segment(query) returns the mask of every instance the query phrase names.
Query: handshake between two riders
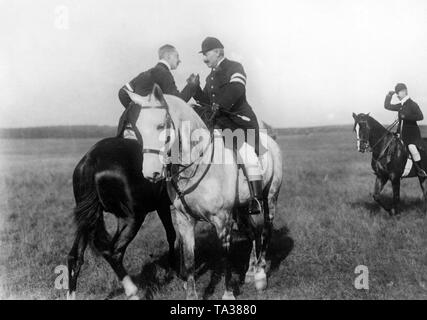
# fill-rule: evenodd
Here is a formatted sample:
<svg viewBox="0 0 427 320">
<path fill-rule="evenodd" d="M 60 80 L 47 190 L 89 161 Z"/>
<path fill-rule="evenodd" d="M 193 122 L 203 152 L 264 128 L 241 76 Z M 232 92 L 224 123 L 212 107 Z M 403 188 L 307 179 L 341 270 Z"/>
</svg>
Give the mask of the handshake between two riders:
<svg viewBox="0 0 427 320">
<path fill-rule="evenodd" d="M 201 89 L 199 75 L 191 74 L 187 80 L 187 84 L 181 92 L 178 89 L 171 71 L 176 69 L 180 63 L 179 53 L 174 46 L 167 44 L 158 49 L 159 61 L 154 67 L 141 73 L 119 90 L 119 100 L 126 109 L 132 101 L 126 91 L 132 92 L 142 96 L 148 96 L 152 91 L 153 87 L 156 83 L 165 94 L 177 96 L 187 102 L 192 98 L 201 106 L 196 112 L 210 111 L 211 116 L 209 120 L 213 120 L 215 129 L 228 129 L 232 130 L 243 129 L 245 133 L 245 142 L 236 147 L 244 164 L 249 182 L 252 198 L 249 208 L 249 213 L 256 214 L 262 212 L 262 194 L 263 190 L 262 169 L 259 159 L 259 127 L 257 118 L 246 98 L 246 74 L 241 64 L 225 57 L 223 44 L 217 39 L 212 37 L 207 37 L 202 43 L 200 52 L 203 56 L 203 61 L 211 71 L 206 80 L 205 88 Z M 118 134 L 126 138 L 137 139 L 130 125 L 125 112 L 120 121 Z M 247 129 L 255 130 L 255 139 L 247 139 Z"/>
</svg>

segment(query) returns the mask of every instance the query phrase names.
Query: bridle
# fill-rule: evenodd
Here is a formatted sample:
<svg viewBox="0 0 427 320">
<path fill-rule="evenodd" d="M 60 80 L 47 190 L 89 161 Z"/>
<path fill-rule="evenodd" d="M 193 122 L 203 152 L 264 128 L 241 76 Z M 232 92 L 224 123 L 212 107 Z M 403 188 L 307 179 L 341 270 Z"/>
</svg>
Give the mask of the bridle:
<svg viewBox="0 0 427 320">
<path fill-rule="evenodd" d="M 210 140 L 204 150 L 200 153 L 198 158 L 193 160 L 187 165 L 175 164 L 181 167 L 180 170 L 172 174 L 172 163 L 170 159 L 169 149 L 167 152 L 158 149 L 146 148 L 141 149 L 143 154 L 153 154 L 162 155 L 164 159 L 162 171 L 159 178 L 157 178 L 155 182 L 160 182 L 164 180 L 172 186 L 186 211 L 191 214 L 192 210 L 186 201 L 184 197 L 186 193 L 191 192 L 188 190 L 193 190 L 201 181 L 207 173 L 214 158 L 214 130 L 213 127 L 210 131 Z M 192 186 L 188 187 L 184 190 L 180 189 L 176 180 L 183 172 L 192 166 L 195 165 L 198 160 L 201 159 L 210 146 L 212 146 L 211 154 L 211 158 L 208 166 L 207 166 L 202 174 Z M 166 118 L 164 124 L 165 129 L 169 130 L 173 129 L 175 131 L 176 129 L 171 116 L 167 105 L 162 105 L 158 106 L 139 106 L 143 109 L 166 109 Z M 192 175 L 193 177 L 198 169 L 198 164 Z M 180 139 L 179 134 L 177 139 Z"/>
<path fill-rule="evenodd" d="M 359 121 L 356 121 L 354 125 L 353 131 L 357 132 L 356 131 L 356 127 L 358 124 L 360 129 L 360 124 L 365 124 L 368 131 L 367 138 L 365 139 L 361 139 L 360 136 L 360 132 L 359 130 L 357 136 L 356 140 L 359 144 L 359 146 L 362 142 L 365 145 L 369 146 L 369 136 L 370 128 L 367 120 L 363 120 Z"/>
<path fill-rule="evenodd" d="M 164 109 L 166 110 L 165 129 L 168 130 L 175 129 L 174 126 L 172 119 L 169 112 L 168 107 L 167 105 L 162 105 L 158 106 L 140 106 L 141 110 L 146 109 Z M 146 148 L 142 148 L 142 153 L 145 154 L 152 154 L 161 155 L 166 163 L 169 162 L 169 158 L 168 153 L 163 151 L 159 149 Z"/>
<path fill-rule="evenodd" d="M 357 142 L 366 144 L 368 147 L 368 149 L 372 150 L 380 143 L 381 143 L 388 134 L 392 132 L 389 132 L 399 123 L 399 119 L 396 119 L 393 123 L 386 128 L 386 133 L 372 146 L 370 146 L 369 139 L 370 133 L 370 129 L 369 124 L 367 120 L 357 121 L 356 121 L 354 126 L 353 131 L 356 131 L 356 125 L 359 124 L 366 124 L 366 126 L 368 130 L 367 138 L 365 139 L 360 139 L 358 134 L 357 138 Z M 380 153 L 379 157 L 376 159 L 380 159 L 385 153 L 385 152 L 391 144 L 392 138 L 386 145 Z"/>
<path fill-rule="evenodd" d="M 195 164 L 206 152 L 211 145 L 212 147 L 210 164 L 212 162 L 214 154 L 214 131 L 213 127 L 210 131 L 210 139 L 203 151 L 199 153 L 199 157 L 195 159 L 186 165 L 177 164 L 181 169 L 172 174 L 171 166 L 172 164 L 170 154 L 170 150 L 163 151 L 159 149 L 147 148 L 142 148 L 142 154 L 154 154 L 159 155 L 163 157 L 163 168 L 159 178 L 155 179 L 157 183 L 163 180 L 170 182 L 177 177 L 183 172 Z M 169 112 L 169 107 L 165 104 L 157 106 L 156 105 L 152 106 L 148 105 L 140 106 L 141 110 L 146 109 L 166 109 L 166 115 L 164 125 L 165 130 L 175 130 L 176 129 L 171 116 Z M 184 192 L 178 190 L 176 185 L 176 188 L 179 195 L 183 194 Z M 202 177 L 206 174 L 204 173 Z M 143 140 L 142 143 L 143 146 Z"/>
</svg>

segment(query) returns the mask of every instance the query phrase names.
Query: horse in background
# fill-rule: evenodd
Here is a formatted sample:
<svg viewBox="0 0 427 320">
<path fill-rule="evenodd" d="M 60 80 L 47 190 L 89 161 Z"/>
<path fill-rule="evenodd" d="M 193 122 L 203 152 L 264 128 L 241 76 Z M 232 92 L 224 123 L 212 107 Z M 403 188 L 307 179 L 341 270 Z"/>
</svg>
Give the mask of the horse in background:
<svg viewBox="0 0 427 320">
<path fill-rule="evenodd" d="M 78 276 L 83 263 L 84 253 L 88 244 L 91 244 L 95 251 L 103 256 L 110 265 L 123 285 L 127 297 L 131 299 L 138 299 L 137 293 L 138 289 L 127 273 L 123 265 L 123 259 L 126 249 L 139 230 L 147 214 L 156 209 L 166 232 L 169 248 L 169 268 L 173 265 L 175 260 L 174 245 L 176 235 L 171 217 L 170 202 L 165 185 L 161 183 L 154 184 L 145 179 L 142 174 L 142 161 L 141 146 L 136 140 L 117 138 L 104 139 L 95 144 L 85 156 L 80 160 L 73 173 L 73 188 L 76 205 L 74 211 L 75 222 L 77 229 L 74 243 L 68 257 L 69 285 L 68 299 L 75 299 Z M 107 231 L 104 220 L 104 211 L 113 214 L 117 220 L 117 227 L 115 233 L 111 236 Z"/>
<path fill-rule="evenodd" d="M 368 114 L 361 113 L 357 115 L 353 112 L 354 124 L 354 131 L 356 135 L 358 151 L 363 153 L 369 150 L 372 150 L 372 156 L 371 165 L 376 177 L 375 186 L 373 196 L 374 200 L 392 216 L 400 214 L 400 183 L 402 178 L 408 178 L 417 177 L 416 171 L 411 162 L 410 155 L 402 140 L 393 133 L 388 130 Z M 381 192 L 388 181 L 391 181 L 393 192 L 393 201 L 391 206 L 384 203 L 381 198 Z M 427 210 L 427 179 L 418 176 L 419 181 L 424 197 L 425 206 L 424 210 Z M 426 158 L 425 147 L 421 152 L 423 165 L 426 165 Z"/>
<path fill-rule="evenodd" d="M 260 158 L 264 171 L 263 178 L 264 194 L 264 215 L 248 215 L 245 209 L 250 198 L 250 190 L 245 176 L 237 164 L 233 151 L 224 147 L 223 136 L 216 138 L 193 108 L 177 97 L 163 94 L 160 88 L 156 84 L 152 93 L 145 98 L 128 91 L 131 100 L 141 109 L 136 124 L 144 143 L 144 154 L 143 173 L 146 178 L 154 181 L 166 178 L 168 192 L 176 210 L 176 223 L 180 237 L 181 259 L 187 299 L 197 299 L 195 277 L 195 259 L 194 255 L 195 241 L 195 226 L 198 221 L 210 222 L 215 228 L 223 250 L 222 255 L 225 271 L 225 291 L 222 299 L 235 299 L 231 282 L 230 250 L 233 220 L 233 215 L 237 217 L 239 225 L 253 242 L 253 246 L 246 280 L 253 282 L 258 290 L 264 290 L 268 284 L 265 270 L 266 262 L 265 257 L 272 232 L 273 221 L 282 180 L 282 161 L 280 149 L 273 139 L 264 134 L 259 138 L 268 149 Z M 229 163 L 216 163 L 211 160 L 222 154 L 223 158 L 232 159 Z M 177 162 L 171 161 L 169 154 L 171 150 L 178 150 Z M 193 135 L 198 136 L 200 143 L 194 144 Z M 183 162 L 182 159 L 195 159 L 189 163 Z M 190 130 L 184 130 L 187 124 Z"/>
</svg>

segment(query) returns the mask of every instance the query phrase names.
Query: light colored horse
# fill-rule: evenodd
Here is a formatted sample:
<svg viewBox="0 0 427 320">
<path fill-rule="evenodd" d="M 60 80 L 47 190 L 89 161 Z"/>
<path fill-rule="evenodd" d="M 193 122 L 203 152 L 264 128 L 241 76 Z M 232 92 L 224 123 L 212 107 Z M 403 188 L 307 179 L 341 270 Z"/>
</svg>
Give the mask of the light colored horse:
<svg viewBox="0 0 427 320">
<path fill-rule="evenodd" d="M 176 224 L 180 236 L 181 260 L 184 274 L 187 299 L 197 299 L 197 295 L 194 275 L 195 269 L 194 249 L 195 245 L 195 225 L 197 221 L 206 221 L 213 225 L 222 244 L 225 273 L 225 291 L 222 299 L 235 299 L 231 285 L 230 250 L 233 213 L 237 216 L 239 227 L 243 227 L 253 244 L 248 270 L 246 274 L 246 282 L 255 282 L 256 289 L 263 290 L 267 285 L 265 254 L 271 237 L 273 220 L 276 209 L 277 200 L 282 181 L 282 159 L 280 150 L 276 142 L 266 135 L 260 137 L 269 150 L 260 158 L 264 171 L 263 177 L 264 193 L 264 215 L 248 215 L 245 209 L 250 199 L 250 192 L 247 180 L 242 171 L 238 166 L 233 151 L 226 148 L 222 137 L 212 140 L 207 127 L 195 111 L 182 100 L 174 96 L 164 95 L 156 84 L 151 95 L 144 97 L 128 92 L 130 98 L 142 108 L 136 124 L 142 138 L 144 151 L 143 175 L 152 181 L 164 178 L 167 154 L 171 150 L 178 150 L 178 164 L 174 165 L 172 181 L 168 181 L 168 191 L 176 211 Z M 211 159 L 217 159 L 217 154 L 233 161 L 217 163 Z M 169 134 L 165 134 L 165 130 L 170 130 Z M 192 160 L 184 162 L 184 158 Z M 178 188 L 172 187 L 174 182 Z M 169 140 L 164 141 L 167 135 Z M 177 191 L 182 192 L 181 196 Z"/>
</svg>

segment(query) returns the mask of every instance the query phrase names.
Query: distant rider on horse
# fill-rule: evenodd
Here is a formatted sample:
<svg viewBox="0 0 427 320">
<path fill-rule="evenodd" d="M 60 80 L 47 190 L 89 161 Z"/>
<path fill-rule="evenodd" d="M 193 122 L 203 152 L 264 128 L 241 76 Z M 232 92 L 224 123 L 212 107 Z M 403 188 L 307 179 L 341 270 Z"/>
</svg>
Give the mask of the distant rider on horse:
<svg viewBox="0 0 427 320">
<path fill-rule="evenodd" d="M 423 168 L 421 161 L 421 157 L 419 152 L 417 146 L 422 140 L 419 127 L 418 128 L 417 121 L 423 120 L 423 115 L 417 103 L 412 100 L 409 96 L 407 87 L 404 83 L 400 83 L 395 86 L 395 91 L 390 91 L 386 96 L 384 104 L 385 109 L 398 112 L 399 122 L 398 132 L 401 136 L 403 141 L 407 146 L 412 157 L 418 176 L 421 177 L 426 178 L 427 174 Z M 396 104 L 392 104 L 391 101 L 395 93 L 400 102 Z"/>
<path fill-rule="evenodd" d="M 246 98 L 246 74 L 241 64 L 237 62 L 229 60 L 224 56 L 224 45 L 217 39 L 212 37 L 208 37 L 202 42 L 200 54 L 203 53 L 203 60 L 208 67 L 212 70 L 207 77 L 205 86 L 203 90 L 200 88 L 199 77 L 194 75 L 190 76 L 189 84 L 195 84 L 197 88 L 193 98 L 205 108 L 211 108 L 214 114 L 215 120 L 214 119 L 215 128 L 233 130 L 244 129 L 246 142 L 237 147 L 240 155 L 244 163 L 252 192 L 252 200 L 249 206 L 249 214 L 256 214 L 262 212 L 262 192 L 263 188 L 262 171 L 261 165 L 258 158 L 259 152 L 259 128 L 257 118 Z M 255 134 L 254 141 L 248 141 L 248 129 L 252 129 Z"/>
</svg>

